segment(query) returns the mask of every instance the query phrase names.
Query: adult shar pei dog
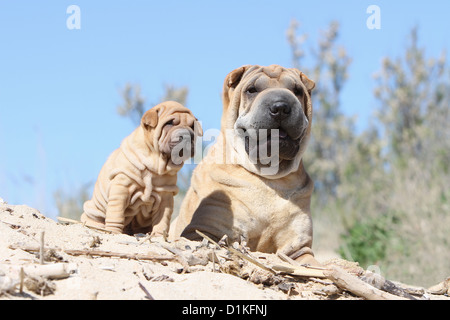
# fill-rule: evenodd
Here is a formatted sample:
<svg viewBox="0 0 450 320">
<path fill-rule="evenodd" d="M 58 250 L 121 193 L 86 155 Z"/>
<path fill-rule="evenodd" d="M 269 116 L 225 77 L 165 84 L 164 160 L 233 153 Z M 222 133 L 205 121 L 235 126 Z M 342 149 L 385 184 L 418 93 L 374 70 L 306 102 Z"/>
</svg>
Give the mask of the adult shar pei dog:
<svg viewBox="0 0 450 320">
<path fill-rule="evenodd" d="M 271 253 L 281 252 L 298 261 L 308 264 L 318 264 L 311 249 L 312 243 L 312 223 L 310 213 L 310 199 L 314 184 L 303 167 L 302 158 L 310 135 L 312 116 L 311 91 L 316 84 L 297 69 L 289 69 L 276 65 L 264 67 L 255 65 L 246 65 L 235 70 L 228 74 L 224 82 L 223 97 L 223 110 L 220 135 L 205 157 L 193 172 L 190 187 L 182 204 L 179 215 L 171 228 L 170 234 L 172 238 L 182 236 L 191 239 L 202 238 L 194 231 L 198 230 L 216 240 L 226 234 L 232 242 L 244 239 L 251 250 Z"/>
<path fill-rule="evenodd" d="M 195 138 L 202 135 L 202 130 L 200 125 L 189 109 L 174 101 L 166 101 L 152 108 L 143 115 L 140 126 L 121 142 L 121 146 L 110 155 L 101 170 L 95 185 L 92 199 L 85 202 L 81 221 L 92 226 L 104 228 L 115 233 L 127 233 L 150 232 L 156 235 L 163 235 L 168 232 L 173 208 L 173 197 L 179 191 L 176 185 L 177 173 L 183 165 L 185 160 L 193 155 Z"/>
</svg>

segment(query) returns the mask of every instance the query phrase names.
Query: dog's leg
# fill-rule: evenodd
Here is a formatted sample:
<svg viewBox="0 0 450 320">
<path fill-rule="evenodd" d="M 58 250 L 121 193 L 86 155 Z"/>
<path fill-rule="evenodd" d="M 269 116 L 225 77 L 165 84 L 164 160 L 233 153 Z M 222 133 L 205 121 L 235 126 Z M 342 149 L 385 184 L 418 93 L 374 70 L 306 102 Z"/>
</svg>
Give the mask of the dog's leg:
<svg viewBox="0 0 450 320">
<path fill-rule="evenodd" d="M 166 193 L 161 195 L 161 199 L 160 208 L 152 217 L 153 225 L 151 234 L 154 235 L 166 237 L 168 234 L 170 223 L 171 218 L 173 211 L 173 205 L 174 201 L 172 193 Z"/>
<path fill-rule="evenodd" d="M 106 212 L 105 223 L 105 229 L 106 229 L 114 233 L 122 233 L 124 228 L 125 215 L 125 211 L 128 205 L 129 191 L 129 185 L 130 183 L 128 179 L 125 175 L 120 174 L 115 177 L 111 182 L 108 198 L 108 203 Z"/>
</svg>

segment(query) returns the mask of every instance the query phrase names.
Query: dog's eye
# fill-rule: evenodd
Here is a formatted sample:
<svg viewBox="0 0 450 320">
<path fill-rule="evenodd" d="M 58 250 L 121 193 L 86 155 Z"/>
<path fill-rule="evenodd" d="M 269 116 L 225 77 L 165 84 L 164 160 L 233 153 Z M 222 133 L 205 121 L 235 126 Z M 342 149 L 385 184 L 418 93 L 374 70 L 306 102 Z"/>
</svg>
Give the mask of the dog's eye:
<svg viewBox="0 0 450 320">
<path fill-rule="evenodd" d="M 303 90 L 301 87 L 298 87 L 296 86 L 293 91 L 296 96 L 303 96 L 304 91 Z"/>
<path fill-rule="evenodd" d="M 249 87 L 246 91 L 248 93 L 253 94 L 251 93 L 256 93 L 257 91 L 255 86 L 253 86 Z"/>
<path fill-rule="evenodd" d="M 165 125 L 173 126 L 174 122 L 173 124 L 173 120 L 169 120 L 171 121 L 168 121 Z"/>
</svg>

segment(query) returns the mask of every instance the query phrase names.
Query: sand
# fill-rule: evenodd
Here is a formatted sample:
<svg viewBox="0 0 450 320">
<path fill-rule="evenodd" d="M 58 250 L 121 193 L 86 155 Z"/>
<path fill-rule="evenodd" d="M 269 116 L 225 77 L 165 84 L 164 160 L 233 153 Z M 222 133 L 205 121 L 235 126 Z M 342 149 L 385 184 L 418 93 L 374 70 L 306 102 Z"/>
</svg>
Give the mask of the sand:
<svg viewBox="0 0 450 320">
<path fill-rule="evenodd" d="M 272 274 L 251 263 L 241 259 L 224 248 L 218 249 L 206 241 L 200 242 L 184 240 L 168 242 L 161 238 L 148 239 L 145 235 L 132 236 L 121 234 L 111 234 L 88 228 L 80 224 L 66 224 L 54 221 L 33 208 L 23 205 L 9 205 L 3 202 L 0 206 L 0 299 L 35 299 L 90 300 L 94 299 L 109 300 L 261 300 L 329 299 L 354 300 L 362 299 L 339 289 L 327 280 L 316 280 Z M 34 276 L 26 273 L 21 277 L 21 269 L 37 268 L 41 267 L 39 252 L 29 252 L 32 248 L 39 249 L 42 232 L 44 232 L 44 267 L 64 267 L 66 272 L 59 280 Z M 94 256 L 69 254 L 70 250 L 92 250 L 124 254 L 129 254 L 128 258 Z M 247 253 L 265 265 L 272 265 L 281 261 L 275 254 Z M 359 268 L 357 264 L 334 259 L 334 263 L 343 264 L 350 268 Z M 159 257 L 157 261 L 145 260 L 141 257 Z M 246 254 L 246 248 L 235 244 L 236 248 Z M 449 299 L 446 295 L 436 296 L 432 298 Z M 141 258 L 134 258 L 137 253 Z M 23 283 L 20 291 L 21 278 Z"/>
</svg>

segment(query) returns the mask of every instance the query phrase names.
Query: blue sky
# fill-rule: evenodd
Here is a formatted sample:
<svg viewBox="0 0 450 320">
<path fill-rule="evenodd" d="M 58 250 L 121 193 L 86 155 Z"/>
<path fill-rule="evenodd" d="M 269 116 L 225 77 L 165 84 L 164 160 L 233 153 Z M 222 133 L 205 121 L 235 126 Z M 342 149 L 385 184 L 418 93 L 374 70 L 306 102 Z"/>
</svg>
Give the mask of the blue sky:
<svg viewBox="0 0 450 320">
<path fill-rule="evenodd" d="M 328 1 L 266 1 L 262 0 L 200 1 L 77 1 L 0 1 L 0 197 L 13 204 L 27 204 L 52 217 L 57 215 L 53 194 L 59 187 L 69 193 L 74 192 L 84 183 L 95 180 L 106 158 L 134 128 L 132 122 L 118 115 L 116 109 L 121 100 L 118 90 L 128 82 L 140 84 L 144 95 L 149 103 L 157 102 L 164 93 L 164 84 L 189 87 L 188 106 L 203 123 L 204 129 L 219 127 L 222 107 L 220 97 L 223 81 L 227 73 L 244 64 L 292 66 L 290 49 L 286 39 L 286 31 L 293 17 L 301 23 L 300 31 L 309 35 L 306 45 L 310 47 L 333 19 L 341 24 L 339 43 L 345 47 L 352 61 L 349 71 L 349 78 L 342 95 L 342 108 L 345 113 L 358 116 L 358 128 L 364 127 L 376 106 L 372 93 L 374 86 L 373 74 L 380 69 L 382 57 L 398 57 L 406 47 L 411 27 L 419 25 L 419 44 L 426 47 L 428 56 L 439 56 L 442 50 L 450 48 L 450 19 L 450 1 L 386 1 L 364 0 Z M 374 4 L 381 8 L 381 30 L 370 30 L 366 27 L 367 7 Z M 73 4 L 80 7 L 81 30 L 68 30 L 66 8 Z"/>
</svg>

